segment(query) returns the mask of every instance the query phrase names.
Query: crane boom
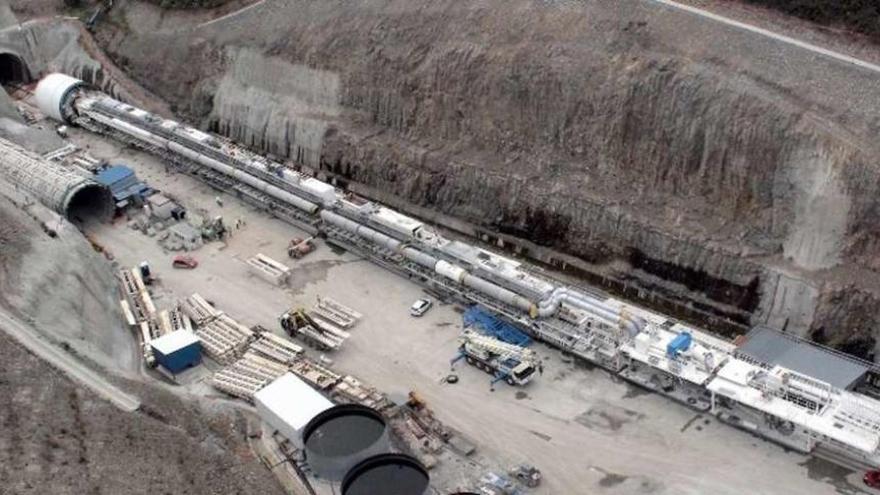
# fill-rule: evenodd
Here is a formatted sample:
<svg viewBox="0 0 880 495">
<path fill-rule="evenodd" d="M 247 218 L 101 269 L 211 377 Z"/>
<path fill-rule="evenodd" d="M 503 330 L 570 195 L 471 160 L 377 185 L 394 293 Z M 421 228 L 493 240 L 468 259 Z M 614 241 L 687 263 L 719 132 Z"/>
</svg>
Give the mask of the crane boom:
<svg viewBox="0 0 880 495">
<path fill-rule="evenodd" d="M 459 338 L 459 355 L 453 360 L 453 364 L 463 358 L 470 364 L 494 375 L 493 383 L 503 380 L 512 385 L 522 386 L 529 382 L 536 372 L 542 372 L 542 365 L 540 359 L 533 350 L 507 343 L 489 336 L 466 330 Z"/>
</svg>

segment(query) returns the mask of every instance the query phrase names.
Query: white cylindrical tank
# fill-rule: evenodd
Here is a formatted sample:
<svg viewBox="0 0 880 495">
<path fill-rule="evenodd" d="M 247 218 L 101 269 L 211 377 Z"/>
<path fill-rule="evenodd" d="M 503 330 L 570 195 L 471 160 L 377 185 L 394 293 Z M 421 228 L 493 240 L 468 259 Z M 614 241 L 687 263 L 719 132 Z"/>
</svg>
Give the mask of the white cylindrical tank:
<svg viewBox="0 0 880 495">
<path fill-rule="evenodd" d="M 337 214 L 327 210 L 323 210 L 320 214 L 321 218 L 326 222 L 353 233 L 357 233 L 361 224 Z"/>
<path fill-rule="evenodd" d="M 402 244 L 401 242 L 380 232 L 367 228 L 369 227 L 360 226 L 357 231 L 358 234 L 374 243 L 392 251 L 397 251 Z"/>
<path fill-rule="evenodd" d="M 52 73 L 43 78 L 38 84 L 34 94 L 37 105 L 41 112 L 55 120 L 60 122 L 69 123 L 72 116 L 72 107 L 70 97 L 75 90 L 87 86 L 83 81 L 64 74 L 56 73 Z"/>
<path fill-rule="evenodd" d="M 324 221 L 328 223 L 358 235 L 392 251 L 397 251 L 403 243 L 375 230 L 371 229 L 349 219 L 335 213 L 323 209 L 320 215 Z"/>
<path fill-rule="evenodd" d="M 435 272 L 456 282 L 461 283 L 467 273 L 464 269 L 456 265 L 454 265 L 443 260 L 439 260 L 435 266 Z"/>
</svg>

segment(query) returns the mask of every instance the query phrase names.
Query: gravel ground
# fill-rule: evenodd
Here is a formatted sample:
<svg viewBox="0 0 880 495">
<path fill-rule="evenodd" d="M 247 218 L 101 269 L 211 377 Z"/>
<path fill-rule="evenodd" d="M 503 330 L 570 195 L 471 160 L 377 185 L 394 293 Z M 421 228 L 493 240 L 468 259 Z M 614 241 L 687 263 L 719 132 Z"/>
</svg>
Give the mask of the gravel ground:
<svg viewBox="0 0 880 495">
<path fill-rule="evenodd" d="M 209 216 L 221 215 L 229 222 L 242 218 L 246 225 L 223 244 L 214 242 L 192 253 L 201 263 L 193 272 L 169 269 L 171 254 L 163 251 L 154 240 L 119 223 L 97 227 L 90 233 L 126 267 L 147 258 L 161 279 L 156 301 L 162 305 L 196 291 L 245 325 L 260 324 L 281 334 L 276 316 L 292 307 L 309 307 L 317 296 L 329 296 L 365 314 L 341 349 L 330 354 L 336 370 L 352 374 L 394 397 L 405 397 L 410 390 L 417 390 L 441 420 L 477 443 L 477 474 L 522 462 L 531 462 L 543 470 L 545 482 L 532 495 L 628 494 L 809 494 L 860 493 L 859 474 L 796 454 L 705 417 L 658 396 L 617 381 L 601 370 L 589 369 L 560 358 L 558 351 L 535 345 L 545 362 L 545 373 L 524 389 L 500 385 L 491 393 L 487 374 L 460 362 L 455 369 L 461 380 L 453 386 L 441 381 L 450 371 L 449 359 L 455 355 L 462 309 L 439 300 L 423 318 L 410 318 L 408 308 L 417 297 L 435 298 L 413 282 L 319 241 L 317 251 L 300 260 L 286 259 L 285 246 L 290 238 L 304 233 L 247 207 L 231 195 L 222 195 L 222 208 L 214 200 L 219 193 L 189 177 L 167 173 L 162 160 L 120 146 L 113 142 L 75 129 L 70 132 L 76 144 L 89 147 L 94 156 L 131 165 L 150 185 L 182 201 L 191 212 L 206 208 Z M 258 252 L 288 264 L 291 268 L 290 286 L 280 289 L 250 274 L 243 260 Z M 468 482 L 473 469 L 443 460 L 431 473 L 433 482 L 446 493 L 471 486 Z"/>
</svg>

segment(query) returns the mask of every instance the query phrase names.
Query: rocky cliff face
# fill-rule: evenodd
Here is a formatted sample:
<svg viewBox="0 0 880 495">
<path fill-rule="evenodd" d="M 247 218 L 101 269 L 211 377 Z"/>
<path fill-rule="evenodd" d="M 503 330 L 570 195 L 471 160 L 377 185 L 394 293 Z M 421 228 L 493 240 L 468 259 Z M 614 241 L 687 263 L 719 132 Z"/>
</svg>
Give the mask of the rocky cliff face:
<svg viewBox="0 0 880 495">
<path fill-rule="evenodd" d="M 2 12 L 0 12 L 0 53 L 7 53 L 16 56 L 22 60 L 33 77 L 38 78 L 50 72 L 62 72 L 79 78 L 117 97 L 142 104 L 156 111 L 168 113 L 162 105 L 157 105 L 143 96 L 140 91 L 130 91 L 131 85 L 126 85 L 127 78 L 104 60 L 103 55 L 80 23 L 64 19 L 46 19 L 25 21 L 19 24 L 2 27 Z"/>
<path fill-rule="evenodd" d="M 143 7 L 117 12 L 125 21 L 102 32 L 105 48 L 128 63 L 135 77 L 214 129 L 392 203 L 436 212 L 470 233 L 485 233 L 552 265 L 568 267 L 612 287 L 636 287 L 650 301 L 662 299 L 687 314 L 743 324 L 765 321 L 803 335 L 822 334 L 822 341 L 841 346 L 853 338 L 869 342 L 878 319 L 869 309 L 878 299 L 878 149 L 872 137 L 880 127 L 872 113 L 877 91 L 865 74 L 788 47 L 640 2 L 505 2 L 503 8 L 483 2 L 285 2 L 268 0 L 263 6 L 183 30 L 179 20 L 145 15 Z M 160 64 L 168 77 L 150 77 Z"/>
</svg>

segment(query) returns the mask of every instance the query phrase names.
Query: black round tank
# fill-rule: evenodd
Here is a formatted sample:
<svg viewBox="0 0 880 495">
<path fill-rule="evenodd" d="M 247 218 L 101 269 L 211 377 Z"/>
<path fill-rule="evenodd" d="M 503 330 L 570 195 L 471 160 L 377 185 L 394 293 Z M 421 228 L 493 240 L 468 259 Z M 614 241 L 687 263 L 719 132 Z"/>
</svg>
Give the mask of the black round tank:
<svg viewBox="0 0 880 495">
<path fill-rule="evenodd" d="M 400 454 L 381 454 L 365 459 L 353 467 L 345 476 L 341 485 L 341 495 L 424 495 L 429 487 L 429 476 L 425 467 L 417 460 L 411 456 Z"/>
<path fill-rule="evenodd" d="M 373 409 L 360 405 L 346 404 L 335 406 L 315 416 L 303 429 L 303 442 L 308 464 L 319 477 L 339 482 L 350 469 L 364 459 L 390 450 L 386 423 L 383 417 Z"/>
</svg>

